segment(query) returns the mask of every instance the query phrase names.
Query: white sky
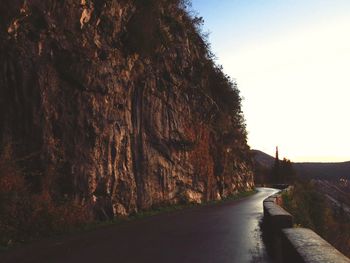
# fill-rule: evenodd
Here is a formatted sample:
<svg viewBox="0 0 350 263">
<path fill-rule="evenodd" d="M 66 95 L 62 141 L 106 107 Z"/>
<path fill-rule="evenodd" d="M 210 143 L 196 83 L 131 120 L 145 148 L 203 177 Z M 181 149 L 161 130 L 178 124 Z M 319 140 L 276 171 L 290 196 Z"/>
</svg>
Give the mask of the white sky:
<svg viewBox="0 0 350 263">
<path fill-rule="evenodd" d="M 215 18 L 215 9 L 210 9 L 209 1 L 195 0 L 192 7 L 199 11 L 206 21 L 205 27 L 211 31 L 210 41 L 214 52 L 218 57 L 218 63 L 223 65 L 224 71 L 237 80 L 243 98 L 243 108 L 248 128 L 248 142 L 251 147 L 273 155 L 277 144 L 279 148 L 281 157 L 286 157 L 294 161 L 350 161 L 350 124 L 349 120 L 350 108 L 350 13 L 350 4 L 329 6 L 330 1 L 318 1 L 326 6 L 314 5 L 316 1 L 309 1 L 309 6 L 304 8 L 302 3 L 290 9 L 290 5 L 275 5 L 268 7 L 238 5 L 237 10 L 253 10 L 245 15 L 243 11 L 235 16 L 228 17 L 220 23 Z M 229 6 L 222 5 L 223 10 L 232 10 L 239 1 L 224 0 Z M 246 15 L 250 19 L 245 23 Z M 237 23 L 238 29 L 233 30 Z M 260 13 L 259 8 L 264 9 Z"/>
</svg>

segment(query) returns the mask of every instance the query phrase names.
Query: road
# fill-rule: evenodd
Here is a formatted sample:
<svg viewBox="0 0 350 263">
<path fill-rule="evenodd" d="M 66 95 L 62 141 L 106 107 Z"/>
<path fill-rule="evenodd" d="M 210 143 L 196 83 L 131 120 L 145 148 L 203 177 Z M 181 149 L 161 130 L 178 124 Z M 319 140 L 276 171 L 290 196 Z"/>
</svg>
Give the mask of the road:
<svg viewBox="0 0 350 263">
<path fill-rule="evenodd" d="M 263 188 L 258 188 L 258 193 L 240 200 L 227 202 L 222 204 L 198 207 L 123 223 L 65 237 L 58 237 L 22 246 L 0 254 L 0 262 L 14 262 L 18 263 L 41 262 L 59 263 L 97 262 L 102 263 L 153 262 L 175 262 L 179 263 L 186 262 L 216 262 L 220 263 L 233 262 L 270 262 L 262 239 L 259 224 L 262 217 L 262 203 L 264 198 L 277 192 L 275 189 Z"/>
</svg>

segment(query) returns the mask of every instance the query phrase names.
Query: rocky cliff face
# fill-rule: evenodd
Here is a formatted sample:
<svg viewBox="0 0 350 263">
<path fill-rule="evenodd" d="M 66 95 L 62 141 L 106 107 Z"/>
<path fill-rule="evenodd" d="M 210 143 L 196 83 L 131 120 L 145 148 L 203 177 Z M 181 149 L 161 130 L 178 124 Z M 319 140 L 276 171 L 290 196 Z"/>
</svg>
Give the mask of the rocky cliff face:
<svg viewBox="0 0 350 263">
<path fill-rule="evenodd" d="M 196 26 L 196 19 L 191 18 L 180 1 L 82 0 L 27 0 L 4 0 L 0 7 L 0 27 L 1 63 L 0 67 L 1 145 L 13 143 L 16 157 L 25 159 L 24 164 L 33 191 L 48 190 L 55 198 L 65 197 L 89 204 L 97 216 L 102 218 L 129 214 L 152 206 L 192 201 L 197 202 L 222 198 L 241 190 L 247 190 L 253 188 L 253 181 L 237 89 L 213 63 Z"/>
</svg>

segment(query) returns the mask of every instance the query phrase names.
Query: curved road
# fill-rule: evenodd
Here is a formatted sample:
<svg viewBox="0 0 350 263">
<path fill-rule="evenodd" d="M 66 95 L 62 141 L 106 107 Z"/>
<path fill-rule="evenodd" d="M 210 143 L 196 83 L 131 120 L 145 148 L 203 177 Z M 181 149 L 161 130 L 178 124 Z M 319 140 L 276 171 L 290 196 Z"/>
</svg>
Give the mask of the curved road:
<svg viewBox="0 0 350 263">
<path fill-rule="evenodd" d="M 110 263 L 143 262 L 175 262 L 179 263 L 186 262 L 216 262 L 220 263 L 233 262 L 270 262 L 261 238 L 261 233 L 259 225 L 263 213 L 262 203 L 264 198 L 277 192 L 277 190 L 268 188 L 258 188 L 258 193 L 246 198 L 217 205 L 211 205 L 169 213 L 98 229 L 90 232 L 77 234 L 67 237 L 51 239 L 23 246 L 0 254 L 0 262 L 14 262 L 18 263 L 35 262 L 65 263 L 92 262 Z"/>
</svg>

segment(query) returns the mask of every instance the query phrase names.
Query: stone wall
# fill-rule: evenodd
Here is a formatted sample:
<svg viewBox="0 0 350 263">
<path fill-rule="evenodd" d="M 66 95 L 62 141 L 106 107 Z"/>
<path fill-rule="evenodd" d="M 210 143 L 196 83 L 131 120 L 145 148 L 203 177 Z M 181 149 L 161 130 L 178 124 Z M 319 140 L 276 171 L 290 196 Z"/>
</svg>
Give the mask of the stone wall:
<svg viewBox="0 0 350 263">
<path fill-rule="evenodd" d="M 271 253 L 274 258 L 275 262 L 294 263 L 325 263 L 329 262 L 336 263 L 349 263 L 350 259 L 346 257 L 318 235 L 310 229 L 302 228 L 293 228 L 293 217 L 280 206 L 282 201 L 281 194 L 279 193 L 265 199 L 263 203 L 264 209 L 264 219 L 266 226 L 265 230 L 267 235 Z M 288 191 L 288 188 L 282 191 Z"/>
</svg>

